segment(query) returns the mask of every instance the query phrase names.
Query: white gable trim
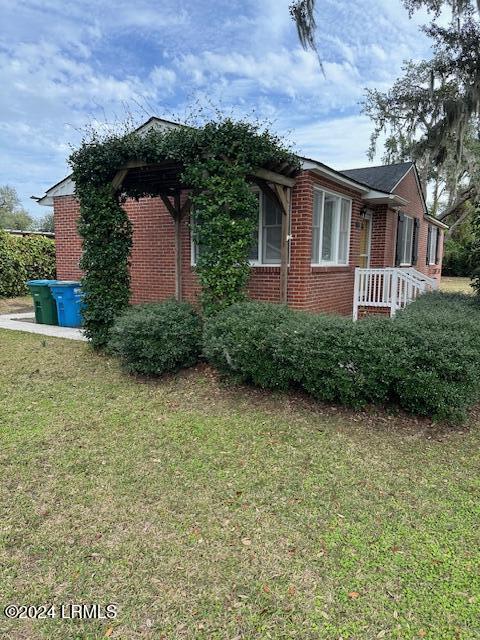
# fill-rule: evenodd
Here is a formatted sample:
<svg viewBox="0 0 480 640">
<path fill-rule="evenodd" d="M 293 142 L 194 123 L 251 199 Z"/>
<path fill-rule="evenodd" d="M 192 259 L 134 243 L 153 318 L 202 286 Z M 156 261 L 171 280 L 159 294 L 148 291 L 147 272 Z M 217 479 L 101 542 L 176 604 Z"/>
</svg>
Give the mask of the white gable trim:
<svg viewBox="0 0 480 640">
<path fill-rule="evenodd" d="M 45 195 L 37 200 L 37 203 L 43 206 L 53 206 L 53 197 L 74 195 L 75 189 L 75 184 L 71 176 L 67 176 L 67 177 L 46 191 Z"/>
</svg>

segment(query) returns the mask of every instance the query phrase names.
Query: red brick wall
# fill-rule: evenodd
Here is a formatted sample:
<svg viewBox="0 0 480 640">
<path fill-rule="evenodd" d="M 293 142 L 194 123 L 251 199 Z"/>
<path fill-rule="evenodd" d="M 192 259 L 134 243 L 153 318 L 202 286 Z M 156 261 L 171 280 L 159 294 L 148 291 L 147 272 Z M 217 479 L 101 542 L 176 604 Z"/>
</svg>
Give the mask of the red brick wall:
<svg viewBox="0 0 480 640">
<path fill-rule="evenodd" d="M 292 212 L 292 258 L 289 279 L 289 302 L 291 306 L 315 312 L 338 313 L 351 316 L 353 304 L 354 270 L 358 262 L 360 212 L 363 206 L 359 193 L 348 188 L 304 172 L 298 179 L 293 191 Z M 336 267 L 320 267 L 311 265 L 312 222 L 313 212 L 313 190 L 315 185 L 352 198 L 352 210 L 349 265 Z"/>
<path fill-rule="evenodd" d="M 394 193 L 408 200 L 409 204 L 402 209 L 406 214 L 420 219 L 420 223 L 418 247 L 418 259 L 415 268 L 425 274 L 436 279 L 440 284 L 441 276 L 441 267 L 443 255 L 443 240 L 444 233 L 440 230 L 439 253 L 438 265 L 426 265 L 428 229 L 429 222 L 424 217 L 423 202 L 419 190 L 414 168 L 412 168 L 401 181 L 394 191 Z M 395 244 L 396 231 L 393 237 Z"/>
<path fill-rule="evenodd" d="M 352 314 L 354 269 L 358 255 L 358 231 L 356 225 L 362 204 L 355 192 L 340 187 L 326 180 L 320 180 L 305 172 L 299 176 L 292 194 L 292 220 L 288 296 L 289 306 L 302 309 Z M 132 303 L 160 300 L 174 296 L 175 290 L 174 222 L 159 198 L 145 198 L 138 202 L 130 200 L 124 205 L 133 225 L 133 244 L 131 260 Z M 311 229 L 313 210 L 313 189 L 314 183 L 354 198 L 352 222 L 352 247 L 350 253 L 350 265 L 345 267 L 321 268 L 311 266 Z M 57 244 L 57 278 L 62 279 L 78 278 L 81 274 L 78 265 L 81 254 L 81 242 L 76 230 L 76 222 L 78 215 L 78 204 L 72 195 L 54 198 L 55 223 Z M 277 302 L 280 296 L 280 268 L 276 266 L 253 267 L 248 287 L 250 297 L 261 300 Z M 191 251 L 189 221 L 186 217 L 182 223 L 182 290 L 184 298 L 193 302 L 198 300 L 199 288 L 194 269 L 191 265 Z"/>
<path fill-rule="evenodd" d="M 360 226 L 360 213 L 363 206 L 359 193 L 308 172 L 303 172 L 298 177 L 292 193 L 292 216 L 290 258 L 288 282 L 288 302 L 290 306 L 315 312 L 332 312 L 348 315 L 352 313 L 353 300 L 354 270 L 358 263 Z M 159 198 L 143 198 L 138 202 L 130 200 L 124 205 L 133 225 L 133 246 L 131 259 L 132 303 L 161 300 L 173 296 L 175 291 L 174 226 L 172 218 Z M 311 262 L 313 191 L 315 184 L 352 198 L 352 211 L 349 265 L 342 267 L 312 267 Z M 57 263 L 57 278 L 62 279 L 78 279 L 81 274 L 78 264 L 81 254 L 81 242 L 76 229 L 78 204 L 72 195 L 54 198 Z M 397 216 L 393 210 L 381 205 L 374 210 L 372 225 L 371 266 L 376 267 L 394 265 Z M 405 211 L 422 219 L 419 252 L 418 268 L 430 276 L 441 269 L 427 267 L 425 262 L 427 223 L 423 219 L 423 212 L 413 173 L 410 172 L 395 191 L 412 201 Z M 248 288 L 249 295 L 255 299 L 277 302 L 280 296 L 280 267 L 253 267 Z M 191 253 L 189 219 L 182 220 L 182 288 L 184 298 L 194 303 L 198 300 L 199 288 L 194 269 L 191 265 Z"/>
<path fill-rule="evenodd" d="M 55 197 L 54 201 L 55 237 L 56 256 L 57 278 L 63 280 L 75 280 L 81 278 L 81 271 L 79 267 L 79 262 L 81 255 L 81 240 L 78 234 L 76 225 L 79 211 L 77 202 L 73 196 Z"/>
<path fill-rule="evenodd" d="M 397 214 L 386 205 L 380 205 L 376 207 L 373 207 L 371 252 L 370 265 L 373 268 L 393 267 L 395 259 L 396 239 Z"/>
</svg>

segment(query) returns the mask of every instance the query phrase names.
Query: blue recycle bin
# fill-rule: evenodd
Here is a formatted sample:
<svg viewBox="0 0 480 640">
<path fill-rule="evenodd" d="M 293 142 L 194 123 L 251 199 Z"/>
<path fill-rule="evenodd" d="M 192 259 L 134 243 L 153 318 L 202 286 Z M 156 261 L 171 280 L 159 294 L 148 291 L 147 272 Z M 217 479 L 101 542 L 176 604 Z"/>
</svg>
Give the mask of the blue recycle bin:
<svg viewBox="0 0 480 640">
<path fill-rule="evenodd" d="M 59 326 L 76 328 L 82 326 L 82 317 L 81 313 L 82 299 L 82 293 L 79 281 L 57 281 L 49 285 L 53 296 L 56 302 L 58 319 Z"/>
</svg>

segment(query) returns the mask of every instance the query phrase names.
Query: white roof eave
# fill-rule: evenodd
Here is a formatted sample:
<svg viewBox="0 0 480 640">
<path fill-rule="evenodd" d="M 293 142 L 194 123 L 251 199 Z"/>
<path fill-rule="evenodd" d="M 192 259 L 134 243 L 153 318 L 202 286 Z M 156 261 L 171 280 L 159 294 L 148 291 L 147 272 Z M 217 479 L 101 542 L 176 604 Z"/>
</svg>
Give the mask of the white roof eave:
<svg viewBox="0 0 480 640">
<path fill-rule="evenodd" d="M 323 177 L 328 178 L 334 182 L 347 186 L 361 193 L 365 193 L 369 192 L 369 188 L 362 185 L 346 177 L 341 175 L 325 166 L 310 160 L 302 160 L 302 169 L 305 171 L 311 171 Z"/>
<path fill-rule="evenodd" d="M 449 229 L 449 226 L 438 219 L 434 217 L 429 215 L 425 215 L 425 219 L 429 221 L 431 223 L 445 230 Z"/>
<path fill-rule="evenodd" d="M 407 205 L 409 201 L 402 197 L 395 194 L 389 194 L 373 190 L 370 190 L 361 198 L 365 201 L 371 204 L 390 204 L 394 206 L 403 206 Z"/>
<path fill-rule="evenodd" d="M 45 195 L 38 199 L 37 203 L 43 206 L 53 206 L 53 197 L 74 195 L 75 189 L 75 184 L 71 176 L 67 176 L 67 177 L 46 191 Z"/>
</svg>

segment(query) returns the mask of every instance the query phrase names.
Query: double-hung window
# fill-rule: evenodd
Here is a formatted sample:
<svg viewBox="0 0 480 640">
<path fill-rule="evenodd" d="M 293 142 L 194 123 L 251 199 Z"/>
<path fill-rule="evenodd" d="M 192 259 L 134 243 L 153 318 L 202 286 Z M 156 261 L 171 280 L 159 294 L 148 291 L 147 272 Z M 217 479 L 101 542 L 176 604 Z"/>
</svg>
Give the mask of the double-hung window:
<svg viewBox="0 0 480 640">
<path fill-rule="evenodd" d="M 252 243 L 249 258 L 252 266 L 271 265 L 280 265 L 281 261 L 281 238 L 282 218 L 283 214 L 279 204 L 272 198 L 265 195 L 262 191 L 255 189 L 255 192 L 258 198 L 258 222 L 252 238 Z M 192 237 L 192 263 L 194 266 L 201 251 L 201 247 L 194 243 Z"/>
<path fill-rule="evenodd" d="M 429 227 L 428 239 L 427 254 L 427 262 L 429 265 L 433 265 L 437 264 L 438 256 L 437 258 L 438 236 L 439 228 L 431 224 Z"/>
<path fill-rule="evenodd" d="M 351 200 L 327 191 L 314 189 L 312 245 L 312 265 L 348 265 L 351 216 Z"/>
<path fill-rule="evenodd" d="M 410 216 L 404 214 L 403 223 L 399 227 L 400 236 L 398 245 L 400 254 L 400 266 L 411 266 L 413 261 L 414 235 L 414 219 Z"/>
</svg>

